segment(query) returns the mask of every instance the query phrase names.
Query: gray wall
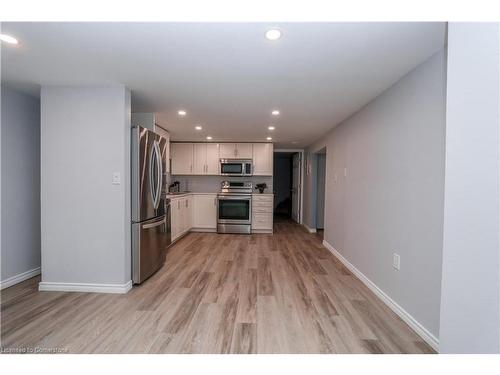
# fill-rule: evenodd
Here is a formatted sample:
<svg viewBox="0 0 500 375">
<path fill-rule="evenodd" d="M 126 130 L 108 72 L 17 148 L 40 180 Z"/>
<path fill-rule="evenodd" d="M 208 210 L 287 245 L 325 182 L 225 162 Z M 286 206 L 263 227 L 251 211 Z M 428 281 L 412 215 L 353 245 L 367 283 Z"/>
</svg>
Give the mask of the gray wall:
<svg viewBox="0 0 500 375">
<path fill-rule="evenodd" d="M 440 351 L 446 353 L 498 353 L 500 328 L 499 292 L 499 227 L 500 115 L 500 35 L 499 24 L 477 23 L 450 23 L 448 31 L 448 66 L 447 99 L 445 213 L 441 313 Z"/>
<path fill-rule="evenodd" d="M 326 166 L 326 154 L 317 154 L 317 186 L 316 209 L 316 228 L 324 229 L 325 198 L 325 188 Z"/>
<path fill-rule="evenodd" d="M 131 280 L 130 219 L 130 93 L 125 87 L 41 87 L 41 171 L 42 259 L 42 282 L 114 284 L 123 284 Z M 121 172 L 121 185 L 112 185 L 112 172 Z"/>
<path fill-rule="evenodd" d="M 40 267 L 40 103 L 39 99 L 14 91 L 2 85 L 1 90 L 1 213 L 1 281 L 17 275 Z"/>
<path fill-rule="evenodd" d="M 445 52 L 441 51 L 419 66 L 319 141 L 308 148 L 308 155 L 326 147 L 325 240 L 339 251 L 350 262 L 434 335 L 439 336 L 439 326 L 443 215 L 445 120 Z M 314 175 L 306 176 L 305 197 L 313 196 Z M 398 272 L 392 268 L 392 260 L 394 251 L 401 255 L 401 268 Z M 305 199 L 305 213 L 311 212 L 312 200 Z M 311 217 L 306 215 L 308 225 L 312 227 Z M 343 176 L 347 167 L 347 177 Z"/>
</svg>

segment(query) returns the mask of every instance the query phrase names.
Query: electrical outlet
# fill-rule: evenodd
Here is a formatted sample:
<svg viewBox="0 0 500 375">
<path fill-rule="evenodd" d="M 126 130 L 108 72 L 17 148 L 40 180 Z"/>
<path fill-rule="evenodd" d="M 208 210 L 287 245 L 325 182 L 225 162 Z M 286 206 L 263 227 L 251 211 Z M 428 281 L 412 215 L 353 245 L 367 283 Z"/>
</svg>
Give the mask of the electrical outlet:
<svg viewBox="0 0 500 375">
<path fill-rule="evenodd" d="M 400 255 L 396 253 L 394 253 L 393 256 L 393 268 L 399 271 L 400 269 Z"/>
</svg>

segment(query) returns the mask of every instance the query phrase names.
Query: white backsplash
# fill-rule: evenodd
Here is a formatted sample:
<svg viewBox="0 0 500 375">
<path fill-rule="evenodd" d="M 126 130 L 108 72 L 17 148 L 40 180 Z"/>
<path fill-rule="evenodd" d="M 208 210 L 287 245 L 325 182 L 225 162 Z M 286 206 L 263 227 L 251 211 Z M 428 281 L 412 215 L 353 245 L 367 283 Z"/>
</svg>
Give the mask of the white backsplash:
<svg viewBox="0 0 500 375">
<path fill-rule="evenodd" d="M 255 189 L 255 184 L 262 183 L 266 183 L 267 187 L 265 193 L 273 193 L 273 178 L 270 176 L 232 177 L 228 176 L 181 176 L 171 175 L 171 182 L 178 181 L 180 182 L 180 191 L 189 191 L 197 193 L 215 193 L 220 192 L 221 182 L 226 180 L 233 181 L 251 181 L 254 187 L 254 191 L 256 194 L 259 190 Z"/>
</svg>

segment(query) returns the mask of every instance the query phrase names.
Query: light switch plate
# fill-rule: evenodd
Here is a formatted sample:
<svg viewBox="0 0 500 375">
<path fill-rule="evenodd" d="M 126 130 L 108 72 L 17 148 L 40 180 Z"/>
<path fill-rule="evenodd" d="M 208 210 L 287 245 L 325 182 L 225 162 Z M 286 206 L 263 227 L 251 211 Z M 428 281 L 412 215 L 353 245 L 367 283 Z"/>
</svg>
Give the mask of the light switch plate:
<svg viewBox="0 0 500 375">
<path fill-rule="evenodd" d="M 112 176 L 112 184 L 117 185 L 119 185 L 121 182 L 121 177 L 120 172 L 114 172 Z"/>
</svg>

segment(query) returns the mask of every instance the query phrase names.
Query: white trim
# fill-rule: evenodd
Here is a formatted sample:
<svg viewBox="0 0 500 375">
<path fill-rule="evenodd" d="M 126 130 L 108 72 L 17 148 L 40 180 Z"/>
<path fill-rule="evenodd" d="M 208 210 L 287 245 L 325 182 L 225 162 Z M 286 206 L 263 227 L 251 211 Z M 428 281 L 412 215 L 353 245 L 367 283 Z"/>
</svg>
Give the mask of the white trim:
<svg viewBox="0 0 500 375">
<path fill-rule="evenodd" d="M 426 342 L 435 350 L 439 351 L 439 340 L 410 314 L 399 305 L 375 284 L 345 258 L 332 246 L 325 240 L 323 240 L 323 245 L 338 259 L 380 299 L 405 322 Z"/>
<path fill-rule="evenodd" d="M 38 267 L 31 270 L 18 274 L 0 282 L 0 290 L 2 290 L 38 275 L 41 273 L 41 269 L 42 268 Z"/>
<path fill-rule="evenodd" d="M 82 292 L 101 293 L 105 293 L 126 294 L 132 287 L 132 281 L 128 281 L 127 283 L 123 284 L 101 284 L 79 283 L 70 283 L 48 282 L 39 282 L 39 291 L 51 291 L 74 292 Z"/>
<path fill-rule="evenodd" d="M 304 223 L 302 224 L 309 233 L 315 233 L 317 232 L 316 228 L 311 228 L 309 227 Z"/>
</svg>

